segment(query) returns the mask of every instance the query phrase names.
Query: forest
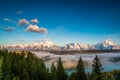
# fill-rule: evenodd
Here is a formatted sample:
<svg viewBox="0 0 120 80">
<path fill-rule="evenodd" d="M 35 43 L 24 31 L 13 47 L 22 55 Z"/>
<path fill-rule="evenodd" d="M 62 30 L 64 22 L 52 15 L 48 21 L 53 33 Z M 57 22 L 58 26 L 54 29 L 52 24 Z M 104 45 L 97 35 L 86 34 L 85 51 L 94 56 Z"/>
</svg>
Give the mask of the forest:
<svg viewBox="0 0 120 80">
<path fill-rule="evenodd" d="M 57 65 L 56 66 L 53 62 L 50 68 L 47 68 L 45 65 L 44 61 L 36 56 L 32 53 L 28 51 L 23 51 L 18 53 L 18 52 L 9 51 L 4 49 L 0 49 L 0 80 L 120 80 L 120 70 L 107 71 L 103 71 L 103 69 L 104 69 L 98 56 L 96 55 L 94 59 L 93 60 L 92 69 L 91 73 L 86 72 L 85 69 L 86 67 L 83 62 L 82 57 L 79 58 L 78 63 L 76 67 L 74 72 L 72 72 L 69 76 L 68 74 L 64 68 L 62 62 L 61 58 L 59 57 L 57 61 Z"/>
</svg>

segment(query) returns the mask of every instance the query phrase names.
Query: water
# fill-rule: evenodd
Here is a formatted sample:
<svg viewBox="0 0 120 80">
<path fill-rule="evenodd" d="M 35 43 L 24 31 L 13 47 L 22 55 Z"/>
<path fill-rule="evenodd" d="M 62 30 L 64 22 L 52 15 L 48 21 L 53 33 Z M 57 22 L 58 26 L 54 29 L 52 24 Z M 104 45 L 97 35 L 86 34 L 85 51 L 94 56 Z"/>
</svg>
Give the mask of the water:
<svg viewBox="0 0 120 80">
<path fill-rule="evenodd" d="M 92 68 L 91 65 L 92 67 L 92 62 L 96 54 L 96 53 L 91 54 L 91 53 L 78 54 L 76 53 L 77 54 L 67 55 L 59 55 L 53 54 L 46 52 L 33 52 L 34 54 L 38 56 L 38 57 L 43 59 L 44 60 L 47 67 L 50 68 L 51 65 L 53 61 L 55 64 L 56 62 L 59 57 L 61 57 L 61 58 L 63 62 L 63 66 L 64 66 L 66 70 L 69 74 L 74 71 L 77 64 L 77 62 L 80 56 L 82 57 L 83 61 L 84 61 L 86 66 L 85 65 L 86 69 L 86 72 L 91 72 Z M 97 54 L 100 59 L 104 69 L 102 70 L 105 71 L 111 71 L 115 69 L 119 69 L 120 71 L 120 56 L 120 52 L 115 52 L 117 53 L 97 53 Z M 113 60 L 117 58 L 119 58 L 119 59 L 115 60 Z"/>
</svg>

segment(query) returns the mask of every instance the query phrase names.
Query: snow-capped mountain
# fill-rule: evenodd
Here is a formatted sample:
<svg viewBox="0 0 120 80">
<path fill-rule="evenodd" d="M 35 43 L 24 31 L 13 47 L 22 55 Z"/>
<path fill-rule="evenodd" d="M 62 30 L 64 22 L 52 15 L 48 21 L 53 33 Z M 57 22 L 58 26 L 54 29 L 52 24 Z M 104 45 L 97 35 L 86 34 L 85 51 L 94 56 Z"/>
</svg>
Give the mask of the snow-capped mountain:
<svg viewBox="0 0 120 80">
<path fill-rule="evenodd" d="M 51 41 L 47 39 L 44 40 L 35 42 L 35 43 L 29 45 L 25 44 L 18 44 L 10 45 L 6 45 L 5 48 L 11 50 L 61 50 L 58 46 Z"/>
<path fill-rule="evenodd" d="M 19 50 L 23 49 L 29 45 L 26 44 L 15 44 L 11 45 L 6 45 L 3 47 L 9 50 Z"/>
<path fill-rule="evenodd" d="M 117 46 L 114 42 L 109 39 L 107 40 L 106 40 L 102 42 L 95 45 L 95 49 L 98 50 L 109 50 L 113 49 L 113 47 Z"/>
<path fill-rule="evenodd" d="M 35 43 L 27 45 L 28 44 L 18 44 L 10 45 L 6 45 L 5 48 L 11 50 L 58 50 L 56 51 L 64 50 L 71 51 L 75 50 L 79 51 L 86 50 L 116 50 L 120 49 L 120 45 L 116 45 L 114 42 L 109 39 L 99 43 L 93 45 L 93 44 L 78 43 L 71 43 L 64 45 L 66 46 L 60 47 L 51 41 L 47 39 L 44 40 L 35 42 Z"/>
<path fill-rule="evenodd" d="M 109 39 L 104 41 L 103 42 L 92 45 L 88 44 L 83 43 L 85 44 L 75 43 L 66 44 L 63 48 L 65 50 L 116 50 L 120 49 L 120 46 L 115 44 L 114 42 Z"/>
<path fill-rule="evenodd" d="M 71 44 L 67 44 L 62 48 L 65 50 L 94 50 L 95 49 L 93 45 L 91 45 L 83 43 L 84 44 L 76 43 L 69 43 Z"/>
<path fill-rule="evenodd" d="M 26 47 L 25 48 L 25 49 L 34 50 L 60 50 L 60 48 L 55 44 L 51 41 L 47 39 L 45 40 L 41 40 L 43 41 L 36 42 Z"/>
</svg>

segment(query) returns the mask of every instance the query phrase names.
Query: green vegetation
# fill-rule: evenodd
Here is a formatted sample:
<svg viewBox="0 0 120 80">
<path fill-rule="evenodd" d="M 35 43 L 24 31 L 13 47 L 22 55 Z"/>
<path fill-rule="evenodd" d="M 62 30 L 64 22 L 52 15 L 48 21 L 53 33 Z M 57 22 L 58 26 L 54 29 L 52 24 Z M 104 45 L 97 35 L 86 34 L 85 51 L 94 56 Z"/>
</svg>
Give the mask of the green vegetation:
<svg viewBox="0 0 120 80">
<path fill-rule="evenodd" d="M 95 77 L 91 77 L 95 79 L 92 80 L 96 79 L 94 80 L 102 80 L 102 65 L 100 61 L 100 60 L 97 55 L 96 55 L 93 61 L 92 70 L 92 74 L 91 75 L 96 77 L 94 78 Z"/>
<path fill-rule="evenodd" d="M 87 77 L 86 76 L 84 64 L 81 57 L 80 56 L 77 67 L 76 68 L 76 73 L 75 80 L 87 80 Z"/>
<path fill-rule="evenodd" d="M 70 75 L 69 75 L 66 73 L 62 63 L 61 58 L 59 58 L 56 65 L 55 66 L 53 62 L 50 69 L 50 70 L 46 68 L 45 64 L 43 60 L 38 58 L 33 54 L 30 52 L 25 52 L 23 51 L 18 53 L 16 52 L 12 52 L 5 50 L 0 50 L 0 80 L 120 80 L 120 70 L 114 70 L 110 72 L 104 72 L 103 73 L 102 68 L 103 70 L 102 65 L 98 56 L 96 54 L 96 56 L 93 61 L 92 70 L 92 72 L 90 73 L 86 73 L 85 71 L 85 67 L 81 57 L 79 59 L 77 67 L 76 65 L 76 70 Z"/>
<path fill-rule="evenodd" d="M 67 75 L 64 68 L 62 64 L 61 58 L 59 58 L 57 62 L 57 64 L 56 77 L 57 77 L 56 80 L 67 80 Z"/>
</svg>

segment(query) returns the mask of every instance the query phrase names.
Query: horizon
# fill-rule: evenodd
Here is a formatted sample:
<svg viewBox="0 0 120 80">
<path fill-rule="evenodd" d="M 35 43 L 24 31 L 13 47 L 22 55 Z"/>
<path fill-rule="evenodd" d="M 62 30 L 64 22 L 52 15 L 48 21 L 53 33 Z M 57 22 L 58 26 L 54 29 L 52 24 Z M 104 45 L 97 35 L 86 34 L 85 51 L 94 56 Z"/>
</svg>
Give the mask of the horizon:
<svg viewBox="0 0 120 80">
<path fill-rule="evenodd" d="M 95 44 L 90 43 L 92 44 L 88 43 L 84 43 L 74 42 L 68 43 L 61 45 L 59 45 L 55 43 L 49 39 L 43 39 L 39 41 L 36 41 L 30 44 L 24 43 L 12 44 L 0 45 L 1 47 L 5 46 L 9 46 L 22 45 L 26 46 L 31 45 L 33 45 L 38 44 L 36 45 L 44 43 L 46 44 L 46 42 L 49 43 L 48 45 L 51 43 L 58 46 L 58 47 L 62 47 L 68 44 L 74 43 L 74 44 L 78 43 L 76 44 L 84 44 L 91 45 L 95 45 L 103 43 L 104 43 L 108 44 L 106 43 L 118 46 L 120 46 L 120 44 L 115 44 L 117 43 L 111 40 L 112 39 L 107 39 L 102 41 L 98 41 L 98 43 L 93 43 Z"/>
<path fill-rule="evenodd" d="M 44 39 L 49 39 L 55 43 L 60 46 L 65 44 L 68 43 L 76 43 L 76 42 L 80 43 L 93 44 L 98 43 L 105 40 L 110 39 L 116 43 L 118 45 L 120 45 L 120 4 L 119 6 L 120 2 L 119 0 L 91 0 L 29 0 L 10 0 L 12 1 L 6 0 L 1 0 L 0 3 L 0 8 L 1 12 L 0 19 L 0 45 L 17 44 L 31 44 L 37 41 L 40 41 Z"/>
</svg>

